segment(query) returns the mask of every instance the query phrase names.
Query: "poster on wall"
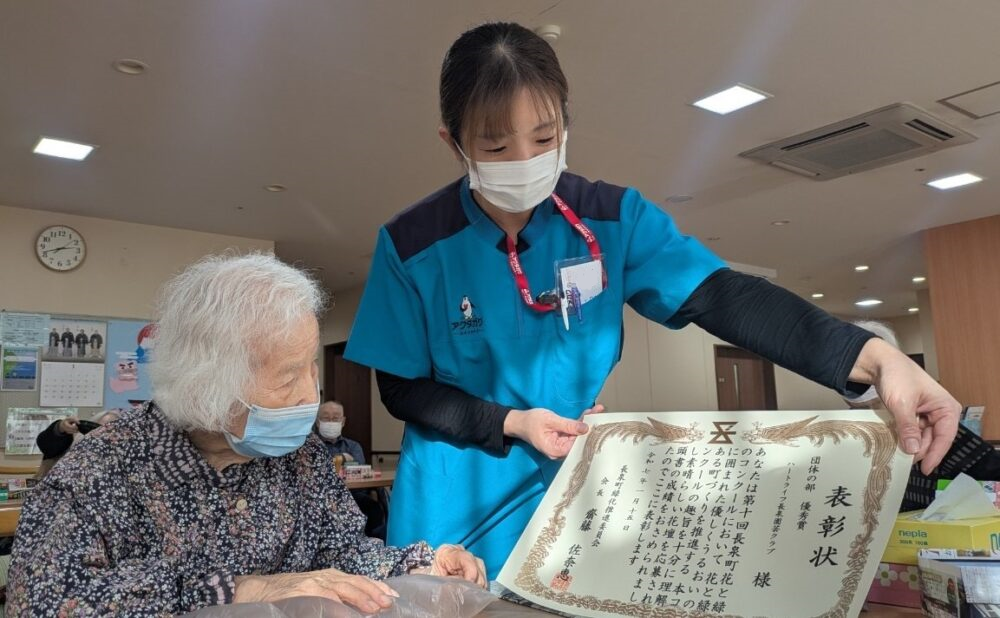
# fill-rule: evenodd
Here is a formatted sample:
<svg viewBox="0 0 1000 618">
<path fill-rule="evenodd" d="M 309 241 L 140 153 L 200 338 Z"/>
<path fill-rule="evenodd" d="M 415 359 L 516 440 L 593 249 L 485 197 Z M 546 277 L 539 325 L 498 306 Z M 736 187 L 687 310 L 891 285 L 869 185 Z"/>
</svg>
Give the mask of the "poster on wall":
<svg viewBox="0 0 1000 618">
<path fill-rule="evenodd" d="M 0 315 L 0 344 L 27 347 L 41 347 L 46 345 L 46 334 L 49 329 L 50 316 L 45 314 L 15 313 L 3 311 Z"/>
<path fill-rule="evenodd" d="M 46 338 L 42 348 L 42 360 L 81 363 L 86 362 L 103 363 L 105 359 L 105 352 L 107 336 L 107 323 L 102 321 L 50 318 Z"/>
<path fill-rule="evenodd" d="M 25 455 L 40 454 L 35 438 L 53 422 L 76 414 L 77 410 L 73 408 L 52 409 L 32 408 L 9 408 L 7 413 L 5 451 L 7 455 Z"/>
<path fill-rule="evenodd" d="M 145 321 L 123 320 L 110 320 L 108 324 L 108 352 L 105 366 L 104 405 L 106 409 L 117 408 L 127 409 L 141 405 L 151 398 L 151 387 L 148 372 L 148 366 L 155 344 L 155 324 Z"/>
<path fill-rule="evenodd" d="M 41 373 L 39 402 L 42 407 L 103 407 L 103 397 L 104 365 L 96 363 L 54 362 L 42 362 Z"/>
<path fill-rule="evenodd" d="M 39 349 L 34 347 L 21 347 L 5 345 L 0 352 L 0 390 L 7 391 L 33 391 L 37 389 L 37 383 L 39 363 Z"/>
</svg>

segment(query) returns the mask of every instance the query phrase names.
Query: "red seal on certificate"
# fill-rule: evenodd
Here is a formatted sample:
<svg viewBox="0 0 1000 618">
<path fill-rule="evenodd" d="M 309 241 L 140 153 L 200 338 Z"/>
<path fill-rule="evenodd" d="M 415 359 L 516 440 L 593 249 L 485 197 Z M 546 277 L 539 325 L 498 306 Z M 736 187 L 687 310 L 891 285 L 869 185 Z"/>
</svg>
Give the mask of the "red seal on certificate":
<svg viewBox="0 0 1000 618">
<path fill-rule="evenodd" d="M 567 570 L 564 569 L 555 575 L 552 579 L 550 584 L 550 588 L 562 592 L 567 591 L 572 581 L 572 577 Z"/>
</svg>

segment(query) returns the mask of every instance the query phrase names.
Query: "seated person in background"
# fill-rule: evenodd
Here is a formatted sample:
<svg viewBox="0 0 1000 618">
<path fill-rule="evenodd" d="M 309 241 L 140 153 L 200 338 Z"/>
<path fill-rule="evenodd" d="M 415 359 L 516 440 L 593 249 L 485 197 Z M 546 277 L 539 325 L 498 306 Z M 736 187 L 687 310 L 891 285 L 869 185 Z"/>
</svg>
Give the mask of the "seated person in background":
<svg viewBox="0 0 1000 618">
<path fill-rule="evenodd" d="M 900 511 L 924 509 L 934 500 L 938 479 L 954 479 L 959 473 L 964 473 L 977 480 L 1000 480 L 1000 453 L 976 434 L 960 424 L 956 438 L 939 465 L 929 476 L 921 472 L 919 463 L 912 467 Z M 854 322 L 855 325 L 870 331 L 895 347 L 900 348 L 894 331 L 882 322 L 861 320 Z M 867 391 L 857 398 L 844 400 L 853 408 L 884 407 L 874 387 L 870 387 Z"/>
<path fill-rule="evenodd" d="M 323 441 L 331 458 L 337 455 L 343 455 L 346 461 L 365 465 L 365 460 L 363 449 L 359 443 L 343 436 L 342 431 L 346 423 L 346 416 L 342 404 L 335 401 L 327 401 L 320 406 L 316 425 L 316 429 Z M 386 525 L 387 501 L 383 490 L 374 492 L 362 489 L 350 491 L 366 519 L 365 532 L 367 536 L 385 539 Z"/>
<path fill-rule="evenodd" d="M 36 443 L 41 451 L 43 457 L 36 478 L 41 479 L 70 448 L 76 439 L 94 429 L 93 424 L 102 425 L 116 420 L 120 415 L 118 409 L 110 409 L 99 413 L 88 422 L 86 421 L 82 424 L 76 416 L 72 416 L 56 421 L 51 424 L 36 437 Z"/>
<path fill-rule="evenodd" d="M 435 551 L 423 541 L 394 548 L 363 535 L 364 519 L 331 465 L 324 444 L 311 433 L 319 403 L 315 357 L 319 341 L 317 316 L 323 313 L 323 291 L 306 274 L 266 254 L 240 257 L 209 257 L 191 266 L 166 285 L 159 303 L 157 351 L 150 368 L 154 399 L 143 411 L 128 411 L 114 423 L 82 440 L 34 489 L 21 514 L 14 545 L 8 589 L 7 616 L 180 614 L 217 604 L 273 601 L 296 596 L 318 596 L 349 603 L 369 615 L 392 605 L 393 590 L 378 580 L 413 573 L 456 575 L 485 586 L 483 563 L 459 546 L 443 545 Z"/>
<path fill-rule="evenodd" d="M 352 461 L 362 465 L 366 463 L 362 447 L 358 442 L 345 437 L 341 434 L 346 423 L 346 418 L 343 406 L 337 401 L 327 401 L 320 406 L 318 414 L 316 428 L 326 447 L 331 457 L 338 454 L 344 454 L 346 461 Z"/>
</svg>

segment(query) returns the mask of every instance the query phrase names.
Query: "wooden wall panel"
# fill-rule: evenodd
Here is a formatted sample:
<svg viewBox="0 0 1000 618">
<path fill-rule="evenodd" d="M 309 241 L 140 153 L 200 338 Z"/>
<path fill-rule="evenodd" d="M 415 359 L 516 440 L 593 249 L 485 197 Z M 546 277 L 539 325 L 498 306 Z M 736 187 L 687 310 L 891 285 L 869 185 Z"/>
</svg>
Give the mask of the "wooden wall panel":
<svg viewBox="0 0 1000 618">
<path fill-rule="evenodd" d="M 986 406 L 983 427 L 984 438 L 1000 441 L 1000 216 L 985 218 L 928 230 L 924 234 L 925 253 L 939 369 L 940 381 L 964 405 L 982 404 Z"/>
</svg>

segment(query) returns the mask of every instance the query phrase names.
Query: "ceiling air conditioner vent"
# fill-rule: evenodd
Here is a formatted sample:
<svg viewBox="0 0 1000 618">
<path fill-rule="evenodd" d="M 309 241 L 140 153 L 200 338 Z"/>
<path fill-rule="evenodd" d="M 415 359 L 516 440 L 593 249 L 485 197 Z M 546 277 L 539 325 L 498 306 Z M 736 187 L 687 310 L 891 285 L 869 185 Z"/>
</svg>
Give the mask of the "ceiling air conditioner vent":
<svg viewBox="0 0 1000 618">
<path fill-rule="evenodd" d="M 871 169 L 917 157 L 942 149 L 975 141 L 975 136 L 952 125 L 909 103 L 898 103 L 740 153 L 744 157 L 756 160 L 818 180 L 826 180 Z"/>
</svg>

